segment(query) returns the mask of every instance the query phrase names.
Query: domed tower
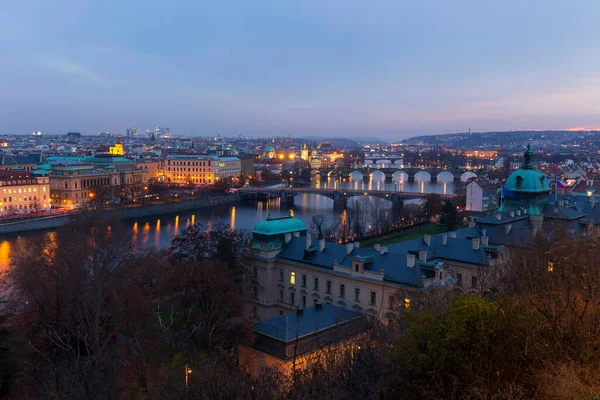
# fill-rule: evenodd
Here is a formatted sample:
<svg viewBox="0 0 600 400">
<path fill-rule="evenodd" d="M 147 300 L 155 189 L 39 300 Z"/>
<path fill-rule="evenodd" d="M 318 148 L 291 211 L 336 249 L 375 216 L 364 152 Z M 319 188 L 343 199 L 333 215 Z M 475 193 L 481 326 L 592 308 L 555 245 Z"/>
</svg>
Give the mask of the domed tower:
<svg viewBox="0 0 600 400">
<path fill-rule="evenodd" d="M 502 192 L 502 203 L 498 211 L 526 210 L 530 216 L 541 216 L 545 205 L 549 203 L 551 189 L 548 179 L 543 172 L 539 170 L 534 166 L 533 159 L 534 153 L 531 149 L 531 145 L 528 144 L 527 149 L 524 153 L 524 161 L 521 168 L 511 174 L 505 183 Z"/>
</svg>

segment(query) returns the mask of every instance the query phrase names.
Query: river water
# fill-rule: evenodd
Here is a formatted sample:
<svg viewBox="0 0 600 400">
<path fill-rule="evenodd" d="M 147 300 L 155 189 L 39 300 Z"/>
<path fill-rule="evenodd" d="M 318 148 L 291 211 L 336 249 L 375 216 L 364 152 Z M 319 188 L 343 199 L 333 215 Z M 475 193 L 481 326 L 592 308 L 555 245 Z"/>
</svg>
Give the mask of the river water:
<svg viewBox="0 0 600 400">
<path fill-rule="evenodd" d="M 209 226 L 213 223 L 220 222 L 230 225 L 232 229 L 251 229 L 258 222 L 265 219 L 270 215 L 275 217 L 289 214 L 291 207 L 280 203 L 279 199 L 272 199 L 266 202 L 259 202 L 253 205 L 249 204 L 223 205 L 175 214 L 156 216 L 124 221 L 126 225 L 131 226 L 134 241 L 140 246 L 168 247 L 173 236 L 183 229 L 192 224 L 204 224 Z M 328 188 L 372 190 L 383 190 L 428 193 L 453 193 L 453 185 L 452 177 L 440 177 L 436 183 L 419 180 L 419 175 L 414 182 L 408 183 L 404 176 L 394 175 L 393 183 L 384 183 L 384 176 L 375 176 L 368 182 L 364 182 L 359 173 L 350 177 L 347 181 L 331 178 L 317 179 L 311 183 L 316 188 Z M 319 214 L 324 215 L 331 223 L 340 217 L 340 213 L 333 210 L 333 200 L 318 195 L 304 194 L 295 197 L 293 211 L 295 217 L 303 220 L 309 227 L 312 216 Z M 32 232 L 18 235 L 0 238 L 0 272 L 8 268 L 12 252 L 19 248 L 19 244 L 49 234 L 49 232 Z"/>
</svg>

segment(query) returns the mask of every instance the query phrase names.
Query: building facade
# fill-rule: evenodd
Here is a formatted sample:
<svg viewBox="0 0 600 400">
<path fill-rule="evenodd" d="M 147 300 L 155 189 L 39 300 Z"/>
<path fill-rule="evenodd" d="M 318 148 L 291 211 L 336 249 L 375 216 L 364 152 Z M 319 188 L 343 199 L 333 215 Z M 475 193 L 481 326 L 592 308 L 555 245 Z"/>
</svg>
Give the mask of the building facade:
<svg viewBox="0 0 600 400">
<path fill-rule="evenodd" d="M 0 184 L 2 192 L 2 196 L 0 206 L 0 216 L 10 215 L 44 211 L 50 210 L 51 206 L 49 177 L 45 174 L 36 174 L 26 171 L 0 171 Z"/>
<path fill-rule="evenodd" d="M 253 230 L 253 244 L 245 255 L 253 270 L 254 281 L 251 297 L 251 311 L 258 319 L 266 319 L 321 302 L 383 318 L 398 307 L 410 308 L 411 298 L 415 293 L 445 287 L 455 281 L 450 270 L 442 261 L 428 260 L 427 253 L 422 251 L 400 254 L 388 252 L 388 248 L 362 249 L 358 242 L 343 245 L 322 240 L 313 242 L 310 236 L 306 235 L 306 226 L 302 221 L 289 216 L 280 218 L 269 218 L 256 224 Z"/>
<path fill-rule="evenodd" d="M 162 173 L 166 182 L 182 184 L 207 185 L 212 185 L 219 180 L 231 177 L 238 177 L 241 173 L 241 162 L 239 158 L 235 157 L 222 157 L 203 155 L 168 155 L 164 161 L 164 169 Z"/>
</svg>

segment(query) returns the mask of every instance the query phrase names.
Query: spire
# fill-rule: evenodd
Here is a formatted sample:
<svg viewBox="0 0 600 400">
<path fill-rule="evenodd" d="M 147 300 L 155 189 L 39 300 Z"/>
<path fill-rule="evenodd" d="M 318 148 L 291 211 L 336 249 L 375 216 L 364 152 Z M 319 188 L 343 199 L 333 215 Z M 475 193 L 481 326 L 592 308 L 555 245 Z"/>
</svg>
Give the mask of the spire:
<svg viewBox="0 0 600 400">
<path fill-rule="evenodd" d="M 534 153 L 531 149 L 531 144 L 529 143 L 528 142 L 527 149 L 524 153 L 524 162 L 522 168 L 525 169 L 534 169 L 535 167 L 533 163 L 533 159 Z"/>
</svg>

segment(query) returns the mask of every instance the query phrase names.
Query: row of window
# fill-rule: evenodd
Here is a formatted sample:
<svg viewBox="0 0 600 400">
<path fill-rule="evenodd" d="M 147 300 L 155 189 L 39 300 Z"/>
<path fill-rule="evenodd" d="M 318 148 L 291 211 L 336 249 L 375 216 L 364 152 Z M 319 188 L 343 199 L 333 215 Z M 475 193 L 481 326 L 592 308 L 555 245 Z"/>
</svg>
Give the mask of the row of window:
<svg viewBox="0 0 600 400">
<path fill-rule="evenodd" d="M 18 209 L 22 210 L 25 209 L 25 210 L 29 209 L 31 210 L 36 209 L 36 208 L 35 204 L 24 204 L 26 205 L 19 204 Z M 2 207 L 3 211 L 16 210 L 17 208 L 16 204 L 13 209 L 13 206 L 4 206 L 3 209 Z M 44 205 L 38 205 L 38 208 L 47 208 L 47 204 L 42 204 Z"/>
<path fill-rule="evenodd" d="M 209 166 L 211 165 L 211 161 L 174 161 L 171 165 L 171 160 L 167 160 L 167 165 L 189 166 Z"/>
<path fill-rule="evenodd" d="M 27 201 L 29 198 L 29 201 L 35 201 L 37 200 L 37 196 L 28 196 L 30 197 L 25 196 L 22 198 L 9 196 L 7 199 L 7 197 L 4 197 L 3 199 L 4 203 L 6 203 L 8 198 L 9 203 L 13 201 L 14 200 L 15 202 L 20 201 Z M 46 198 L 46 195 L 44 193 L 43 197 L 45 201 Z"/>
<path fill-rule="evenodd" d="M 175 172 L 205 172 L 211 173 L 213 169 L 209 168 L 186 168 L 188 169 L 184 168 L 174 167 L 172 171 Z M 171 172 L 171 167 L 167 167 L 167 171 L 170 172 Z"/>
<path fill-rule="evenodd" d="M 3 189 L 3 193 L 6 194 L 6 193 L 10 194 L 15 193 L 15 194 L 20 193 L 29 193 L 36 192 L 37 190 L 37 188 L 30 188 L 24 189 L 18 188 L 20 189 Z M 44 186 L 43 185 L 42 189 L 45 193 L 46 190 L 46 187 Z"/>
<path fill-rule="evenodd" d="M 374 290 L 370 292 L 369 303 L 371 305 L 377 305 L 377 294 Z M 355 287 L 354 292 L 354 301 L 359 302 L 361 301 L 361 290 L 359 287 Z M 345 284 L 341 283 L 339 285 L 339 290 L 338 294 L 340 298 L 346 298 Z M 332 294 L 332 280 L 326 280 L 325 287 L 325 293 Z M 390 295 L 388 298 L 388 308 L 392 310 L 395 308 L 395 301 L 394 296 Z M 290 277 L 289 282 L 291 286 L 296 284 L 296 271 L 290 271 Z M 319 284 L 320 282 L 318 277 L 313 277 L 313 291 L 319 291 Z M 307 288 L 307 275 L 302 273 L 301 287 Z M 404 298 L 404 306 L 406 309 L 410 309 L 410 298 Z M 290 303 L 295 305 L 295 292 L 290 292 Z M 282 303 L 284 300 L 284 290 L 280 288 L 279 299 Z M 284 270 L 280 268 L 280 281 L 284 282 Z M 302 307 L 306 307 L 306 300 L 305 296 L 302 296 Z"/>
</svg>

